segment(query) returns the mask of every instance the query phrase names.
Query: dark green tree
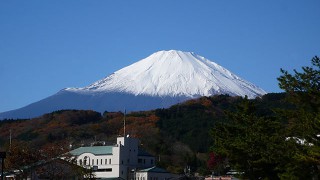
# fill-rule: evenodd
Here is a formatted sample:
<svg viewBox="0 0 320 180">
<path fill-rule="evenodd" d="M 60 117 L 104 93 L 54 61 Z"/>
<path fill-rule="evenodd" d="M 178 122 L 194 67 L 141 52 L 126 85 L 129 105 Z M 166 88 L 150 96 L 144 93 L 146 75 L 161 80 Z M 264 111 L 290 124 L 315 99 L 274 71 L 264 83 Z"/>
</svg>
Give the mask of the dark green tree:
<svg viewBox="0 0 320 180">
<path fill-rule="evenodd" d="M 255 106 L 252 101 L 245 98 L 240 104 L 235 112 L 229 112 L 227 122 L 217 124 L 213 129 L 211 133 L 214 140 L 214 145 L 212 149 L 215 153 L 226 158 L 229 162 L 231 168 L 235 169 L 243 173 L 243 178 L 256 179 L 279 179 L 277 175 L 279 172 L 278 167 L 280 164 L 280 159 L 284 158 L 285 151 L 285 147 L 284 143 L 286 143 L 284 134 L 282 124 L 274 118 L 261 117 L 257 116 Z"/>
<path fill-rule="evenodd" d="M 294 105 L 294 109 L 280 111 L 279 115 L 283 121 L 287 122 L 287 138 L 291 141 L 294 148 L 290 149 L 293 153 L 292 160 L 286 166 L 287 173 L 283 174 L 284 178 L 292 177 L 301 178 L 306 178 L 306 176 L 313 177 L 318 177 L 319 173 L 320 157 L 320 61 L 319 57 L 316 56 L 311 59 L 312 66 L 308 67 L 302 67 L 302 73 L 294 69 L 294 74 L 290 74 L 288 71 L 281 69 L 282 74 L 278 79 L 280 88 L 287 92 L 287 101 Z M 305 177 L 300 177 L 302 171 L 304 176 Z"/>
<path fill-rule="evenodd" d="M 216 125 L 212 132 L 214 143 L 212 150 L 217 154 L 226 157 L 229 161 L 231 167 L 243 172 L 244 178 L 255 179 L 316 179 L 319 177 L 320 155 L 320 64 L 320 60 L 317 56 L 312 59 L 312 66 L 308 67 L 302 67 L 302 73 L 294 70 L 294 74 L 290 74 L 288 71 L 281 69 L 282 74 L 278 79 L 280 88 L 285 89 L 287 103 L 290 105 L 285 108 L 281 106 L 278 110 L 264 111 L 262 112 L 273 112 L 269 114 L 263 113 L 258 114 L 252 101 L 245 99 L 236 111 L 228 114 L 228 121 Z"/>
</svg>

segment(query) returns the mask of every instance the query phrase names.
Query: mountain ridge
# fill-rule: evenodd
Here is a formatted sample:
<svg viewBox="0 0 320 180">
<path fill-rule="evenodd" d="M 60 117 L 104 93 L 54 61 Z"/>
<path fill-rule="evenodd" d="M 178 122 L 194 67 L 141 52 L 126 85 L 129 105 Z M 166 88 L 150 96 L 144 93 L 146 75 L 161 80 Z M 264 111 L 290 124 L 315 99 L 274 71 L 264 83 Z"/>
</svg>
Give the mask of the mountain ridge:
<svg viewBox="0 0 320 180">
<path fill-rule="evenodd" d="M 183 95 L 189 97 L 209 96 L 214 94 L 229 93 L 242 96 L 246 95 L 250 98 L 265 94 L 266 92 L 260 88 L 242 79 L 221 66 L 207 59 L 192 52 L 186 52 L 174 50 L 170 50 L 168 51 L 159 51 L 135 63 L 123 68 L 100 80 L 90 85 L 83 88 L 67 88 L 66 91 L 85 91 L 89 90 L 94 91 L 121 92 L 125 92 L 137 95 L 168 96 Z M 244 91 L 240 88 L 251 89 L 248 91 Z M 231 81 L 237 81 L 237 84 L 236 84 Z M 234 91 L 226 90 L 231 88 Z"/>
<path fill-rule="evenodd" d="M 11 118 L 32 118 L 49 112 L 66 109 L 93 110 L 101 112 L 108 111 L 121 111 L 125 109 L 128 111 L 136 111 L 149 110 L 159 108 L 166 108 L 189 99 L 220 94 L 227 94 L 233 96 L 246 96 L 253 98 L 266 94 L 264 90 L 247 81 L 242 79 L 228 70 L 217 64 L 207 59 L 192 52 L 186 52 L 173 50 L 167 51 L 158 51 L 145 58 L 115 72 L 108 76 L 85 87 L 79 88 L 66 88 L 61 90 L 55 94 L 39 101 L 26 106 L 19 109 L 0 113 L 0 119 Z"/>
</svg>

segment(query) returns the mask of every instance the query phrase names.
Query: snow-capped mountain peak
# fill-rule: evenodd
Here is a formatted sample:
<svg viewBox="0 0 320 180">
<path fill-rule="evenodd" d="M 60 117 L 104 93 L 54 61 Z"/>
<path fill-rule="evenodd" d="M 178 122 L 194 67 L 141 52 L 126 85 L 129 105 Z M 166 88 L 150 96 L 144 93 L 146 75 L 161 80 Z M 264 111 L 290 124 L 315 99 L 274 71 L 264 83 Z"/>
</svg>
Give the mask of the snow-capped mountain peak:
<svg viewBox="0 0 320 180">
<path fill-rule="evenodd" d="M 208 96 L 216 94 L 226 94 L 244 96 L 246 95 L 250 98 L 265 94 L 266 92 L 254 85 L 240 78 L 221 66 L 207 59 L 192 52 L 186 52 L 175 50 L 170 50 L 168 51 L 159 51 L 133 64 L 119 70 L 109 76 L 86 87 L 82 88 L 68 88 L 65 90 L 76 92 L 120 92 L 138 95 L 161 96 L 184 96 L 192 98 L 202 96 Z"/>
<path fill-rule="evenodd" d="M 109 76 L 86 87 L 80 88 L 66 88 L 51 96 L 16 110 L 0 113 L 0 119 L 11 118 L 29 118 L 39 116 L 45 113 L 65 109 L 89 109 L 101 112 L 108 111 L 120 111 L 125 108 L 128 111 L 136 111 L 149 110 L 159 108 L 166 108 L 172 105 L 194 98 L 201 96 L 209 96 L 217 94 L 228 94 L 232 96 L 248 96 L 250 99 L 267 93 L 251 83 L 244 80 L 217 64 L 191 52 L 185 52 L 174 50 L 168 51 L 160 51 L 153 54 L 148 57 L 115 72 Z"/>
</svg>

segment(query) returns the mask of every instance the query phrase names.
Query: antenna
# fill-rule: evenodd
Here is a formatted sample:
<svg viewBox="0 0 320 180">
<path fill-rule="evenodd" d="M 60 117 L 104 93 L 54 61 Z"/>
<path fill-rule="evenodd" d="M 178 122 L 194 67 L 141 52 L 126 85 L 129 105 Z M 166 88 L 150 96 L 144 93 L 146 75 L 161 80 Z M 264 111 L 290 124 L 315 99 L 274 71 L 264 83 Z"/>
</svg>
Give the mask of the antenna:
<svg viewBox="0 0 320 180">
<path fill-rule="evenodd" d="M 124 109 L 124 133 L 123 137 L 125 137 L 126 133 L 126 127 L 125 129 L 126 123 L 126 109 Z"/>
<path fill-rule="evenodd" d="M 12 138 L 12 132 L 10 128 L 10 139 L 9 150 L 11 150 Z"/>
</svg>

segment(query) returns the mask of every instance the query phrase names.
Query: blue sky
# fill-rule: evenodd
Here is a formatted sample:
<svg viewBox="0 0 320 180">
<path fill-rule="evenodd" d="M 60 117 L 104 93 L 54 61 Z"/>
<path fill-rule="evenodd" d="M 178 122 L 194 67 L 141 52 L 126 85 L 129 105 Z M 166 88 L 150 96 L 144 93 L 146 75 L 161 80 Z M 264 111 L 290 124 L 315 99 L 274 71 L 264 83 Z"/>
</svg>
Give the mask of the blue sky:
<svg viewBox="0 0 320 180">
<path fill-rule="evenodd" d="M 151 0 L 97 0 L 93 1 L 83 0 L 29 0 L 1 0 L 0 5 L 0 112 L 19 108 L 49 96 L 66 87 L 82 87 L 90 84 L 157 51 L 173 49 L 194 52 L 221 65 L 243 78 L 259 86 L 269 92 L 281 92 L 276 79 L 280 74 L 280 68 L 291 70 L 310 65 L 311 58 L 316 55 L 320 56 L 320 0 L 266 0 L 262 1 L 252 0 L 204 0 L 200 1 L 192 0 L 163 0 L 159 1 Z"/>
</svg>

